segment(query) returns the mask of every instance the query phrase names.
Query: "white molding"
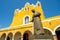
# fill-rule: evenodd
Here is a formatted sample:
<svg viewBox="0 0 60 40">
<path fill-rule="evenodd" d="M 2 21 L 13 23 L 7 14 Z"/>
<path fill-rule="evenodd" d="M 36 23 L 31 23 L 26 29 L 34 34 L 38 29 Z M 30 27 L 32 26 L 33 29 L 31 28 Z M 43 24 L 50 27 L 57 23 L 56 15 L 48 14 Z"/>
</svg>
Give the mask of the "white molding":
<svg viewBox="0 0 60 40">
<path fill-rule="evenodd" d="M 44 20 L 41 22 L 49 21 L 50 23 L 51 20 L 55 20 L 60 19 L 60 18 L 54 18 L 52 19 Z"/>
</svg>

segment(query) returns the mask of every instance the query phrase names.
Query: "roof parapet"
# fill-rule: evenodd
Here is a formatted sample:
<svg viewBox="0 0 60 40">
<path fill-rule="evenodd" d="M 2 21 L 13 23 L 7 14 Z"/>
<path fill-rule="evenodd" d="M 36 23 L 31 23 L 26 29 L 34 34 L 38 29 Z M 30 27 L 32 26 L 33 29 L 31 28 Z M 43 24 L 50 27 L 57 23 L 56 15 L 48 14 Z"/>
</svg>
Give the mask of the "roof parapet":
<svg viewBox="0 0 60 40">
<path fill-rule="evenodd" d="M 16 9 L 15 12 L 16 15 L 19 11 L 19 9 Z"/>
</svg>

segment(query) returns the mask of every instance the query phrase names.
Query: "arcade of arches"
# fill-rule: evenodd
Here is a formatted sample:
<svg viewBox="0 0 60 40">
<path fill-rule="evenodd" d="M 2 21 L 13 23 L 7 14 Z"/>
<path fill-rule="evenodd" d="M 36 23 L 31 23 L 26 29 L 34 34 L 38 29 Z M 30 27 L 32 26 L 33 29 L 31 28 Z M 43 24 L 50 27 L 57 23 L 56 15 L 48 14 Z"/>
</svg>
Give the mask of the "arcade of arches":
<svg viewBox="0 0 60 40">
<path fill-rule="evenodd" d="M 8 35 L 7 37 L 6 34 L 7 33 L 3 33 L 0 38 L 0 40 L 32 40 L 33 36 L 32 38 L 33 35 L 32 32 L 28 31 L 25 31 L 23 34 L 23 36 L 20 32 L 16 32 L 13 37 L 13 33 L 10 32 Z M 50 31 L 46 29 L 44 29 L 46 35 L 49 35 L 51 38 L 51 40 L 60 40 L 60 27 L 57 29 L 56 29 L 55 33 L 56 31 L 56 37 L 58 38 L 54 38 L 54 37 Z"/>
</svg>

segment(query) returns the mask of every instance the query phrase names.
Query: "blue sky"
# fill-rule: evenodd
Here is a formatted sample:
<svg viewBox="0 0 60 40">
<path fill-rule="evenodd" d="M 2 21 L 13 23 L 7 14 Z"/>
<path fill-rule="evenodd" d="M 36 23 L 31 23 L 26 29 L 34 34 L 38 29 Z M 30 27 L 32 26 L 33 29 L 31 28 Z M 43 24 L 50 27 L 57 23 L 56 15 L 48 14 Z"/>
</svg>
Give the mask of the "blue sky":
<svg viewBox="0 0 60 40">
<path fill-rule="evenodd" d="M 54 16 L 60 15 L 60 0 L 0 0 L 0 28 L 4 28 L 9 27 L 10 23 L 11 24 L 14 12 L 14 10 L 18 8 L 21 9 L 23 6 L 24 8 L 25 3 L 28 2 L 32 4 L 32 3 L 35 4 L 36 4 L 37 1 L 40 1 L 41 2 L 43 11 L 46 18 Z"/>
</svg>

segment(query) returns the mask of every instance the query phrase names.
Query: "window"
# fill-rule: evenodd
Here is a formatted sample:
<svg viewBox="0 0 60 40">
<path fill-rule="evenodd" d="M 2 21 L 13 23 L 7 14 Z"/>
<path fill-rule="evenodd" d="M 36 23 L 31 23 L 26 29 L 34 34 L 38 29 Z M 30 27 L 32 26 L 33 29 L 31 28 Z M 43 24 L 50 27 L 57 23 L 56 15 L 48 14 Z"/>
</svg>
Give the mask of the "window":
<svg viewBox="0 0 60 40">
<path fill-rule="evenodd" d="M 25 24 L 29 23 L 29 17 L 27 15 L 25 18 Z"/>
</svg>

